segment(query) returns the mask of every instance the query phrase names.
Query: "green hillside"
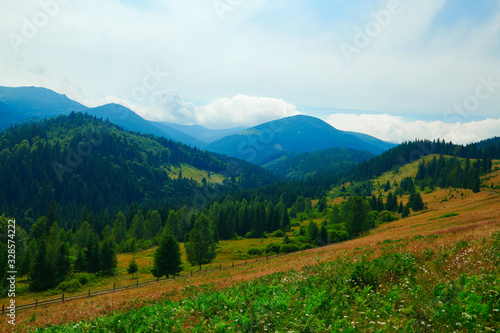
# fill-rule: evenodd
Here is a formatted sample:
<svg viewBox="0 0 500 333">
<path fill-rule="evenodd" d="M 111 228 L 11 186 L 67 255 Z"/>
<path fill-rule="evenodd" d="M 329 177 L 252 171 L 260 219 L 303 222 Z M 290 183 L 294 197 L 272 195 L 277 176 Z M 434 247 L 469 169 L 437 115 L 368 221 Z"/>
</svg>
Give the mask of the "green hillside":
<svg viewBox="0 0 500 333">
<path fill-rule="evenodd" d="M 35 124 L 14 127 L 0 135 L 0 210 L 10 216 L 16 216 L 26 229 L 39 217 L 45 215 L 52 200 L 58 204 L 59 213 L 67 229 L 78 219 L 83 209 L 96 214 L 103 214 L 102 219 L 114 216 L 119 210 L 126 211 L 132 202 L 157 207 L 162 206 L 167 199 L 172 205 L 183 201 L 189 204 L 196 193 L 195 189 L 204 190 L 199 177 L 206 174 L 208 186 L 216 180 L 224 183 L 224 190 L 258 187 L 275 182 L 275 177 L 270 172 L 236 159 L 223 160 L 206 152 L 162 138 L 127 132 L 109 122 L 75 113 L 68 116 L 60 116 Z M 183 176 L 178 177 L 183 168 L 189 169 Z"/>
<path fill-rule="evenodd" d="M 358 164 L 375 156 L 368 152 L 344 148 L 331 148 L 325 150 L 314 152 L 308 152 L 293 156 L 286 155 L 263 165 L 264 168 L 272 172 L 282 178 L 299 180 L 320 175 L 337 175 L 346 171 Z"/>
</svg>

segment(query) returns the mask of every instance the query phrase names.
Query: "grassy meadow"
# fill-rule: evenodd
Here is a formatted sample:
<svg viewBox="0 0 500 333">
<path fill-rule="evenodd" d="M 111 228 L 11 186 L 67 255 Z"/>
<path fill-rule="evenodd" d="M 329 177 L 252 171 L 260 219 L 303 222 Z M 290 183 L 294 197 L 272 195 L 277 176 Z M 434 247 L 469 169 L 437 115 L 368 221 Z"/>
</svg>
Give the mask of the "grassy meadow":
<svg viewBox="0 0 500 333">
<path fill-rule="evenodd" d="M 141 288 L 22 311 L 17 314 L 16 331 L 65 332 L 267 332 L 488 332 L 500 330 L 500 190 L 490 186 L 498 181 L 499 169 L 483 177 L 483 187 L 480 193 L 459 189 L 439 189 L 422 195 L 426 209 L 407 218 L 379 225 L 368 234 L 353 240 L 283 256 L 222 271 L 213 271 L 203 275 L 161 282 Z M 114 283 L 121 285 L 133 284 L 137 279 L 153 279 L 148 269 L 152 266 L 154 249 L 118 255 L 118 271 L 116 276 L 89 284 L 92 289 L 103 289 Z M 209 267 L 226 266 L 243 261 L 248 248 L 264 248 L 269 242 L 281 242 L 282 238 L 220 241 L 217 258 Z M 398 173 L 390 172 L 377 179 L 376 183 L 416 174 L 417 162 L 400 169 Z M 133 256 L 141 269 L 133 276 L 126 273 L 126 267 Z M 38 297 L 42 299 L 52 295 L 28 293 L 18 298 L 20 303 Z M 196 270 L 186 263 L 184 250 L 181 246 L 185 271 Z M 0 331 L 7 326 L 7 317 L 1 317 Z M 333 204 L 342 201 L 341 197 L 333 199 Z M 324 216 L 314 220 L 320 224 Z M 497 160 L 492 168 L 500 166 Z"/>
</svg>

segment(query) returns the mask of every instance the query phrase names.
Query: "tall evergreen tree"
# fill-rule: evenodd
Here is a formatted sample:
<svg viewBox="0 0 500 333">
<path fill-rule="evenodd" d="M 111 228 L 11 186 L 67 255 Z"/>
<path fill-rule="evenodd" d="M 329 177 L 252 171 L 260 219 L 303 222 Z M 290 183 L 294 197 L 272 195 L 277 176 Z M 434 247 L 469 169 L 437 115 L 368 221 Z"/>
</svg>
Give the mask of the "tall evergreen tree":
<svg viewBox="0 0 500 333">
<path fill-rule="evenodd" d="M 100 249 L 100 258 L 101 270 L 104 275 L 110 276 L 114 275 L 114 272 L 117 266 L 116 243 L 115 245 L 114 241 L 108 238 L 101 244 Z"/>
<path fill-rule="evenodd" d="M 177 275 L 183 270 L 182 265 L 180 247 L 177 241 L 175 236 L 171 233 L 167 233 L 162 236 L 159 246 L 155 253 L 154 258 L 154 264 L 152 269 L 152 273 L 157 279 L 165 275 L 167 277 Z"/>
<path fill-rule="evenodd" d="M 216 256 L 216 246 L 209 225 L 210 223 L 207 215 L 201 214 L 196 221 L 189 235 L 188 240 L 185 244 L 188 261 L 193 265 L 199 265 L 201 271 L 201 266 L 212 262 Z"/>
<path fill-rule="evenodd" d="M 99 237 L 95 232 L 91 232 L 87 246 L 86 257 L 87 271 L 91 273 L 97 273 L 100 269 L 100 265 L 99 242 Z"/>
<path fill-rule="evenodd" d="M 29 275 L 30 283 L 30 289 L 33 291 L 41 291 L 46 290 L 54 286 L 54 280 L 53 271 L 47 257 L 47 246 L 46 239 L 42 238 L 38 243 L 37 250 L 37 255 L 35 259 Z"/>
<path fill-rule="evenodd" d="M 123 212 L 119 211 L 116 216 L 116 218 L 113 225 L 113 233 L 116 243 L 119 244 L 126 238 L 126 220 L 125 216 Z"/>
</svg>

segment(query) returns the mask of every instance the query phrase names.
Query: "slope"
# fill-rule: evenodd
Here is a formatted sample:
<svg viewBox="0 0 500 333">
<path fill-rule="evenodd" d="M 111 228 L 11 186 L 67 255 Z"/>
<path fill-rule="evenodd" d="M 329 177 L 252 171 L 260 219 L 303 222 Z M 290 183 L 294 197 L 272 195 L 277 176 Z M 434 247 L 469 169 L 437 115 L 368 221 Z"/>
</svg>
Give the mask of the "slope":
<svg viewBox="0 0 500 333">
<path fill-rule="evenodd" d="M 345 148 L 332 148 L 315 152 L 307 152 L 293 156 L 285 156 L 263 165 L 264 168 L 272 172 L 282 178 L 299 180 L 310 177 L 319 176 L 325 176 L 338 175 L 350 169 L 360 163 L 373 157 L 374 155 L 368 152 Z"/>
<path fill-rule="evenodd" d="M 68 98 L 66 95 L 60 94 L 48 89 L 39 87 L 19 87 L 15 88 L 9 87 L 0 87 L 0 101 L 19 113 L 26 119 L 32 117 L 48 118 L 54 116 L 64 114 L 68 114 L 73 111 L 81 111 L 87 109 L 87 107 Z"/>
<path fill-rule="evenodd" d="M 106 212 L 113 217 L 119 209 L 125 211 L 133 201 L 160 208 L 167 199 L 173 204 L 183 201 L 192 204 L 197 188 L 203 189 L 201 184 L 185 177 L 174 179 L 168 175 L 174 167 L 182 169 L 183 165 L 202 171 L 220 175 L 226 185 L 222 190 L 236 189 L 240 187 L 253 187 L 272 183 L 276 179 L 271 173 L 242 161 L 223 161 L 206 152 L 165 139 L 126 132 L 107 121 L 80 114 L 72 114 L 29 125 L 15 127 L 4 132 L 0 137 L 0 209 L 6 214 L 19 217 L 20 221 L 29 221 L 45 214 L 52 199 L 60 205 L 62 220 L 71 224 L 85 207 L 89 212 L 100 213 Z M 244 183 L 238 183 L 240 178 L 246 179 Z"/>
<path fill-rule="evenodd" d="M 191 125 L 185 125 L 170 123 L 162 123 L 168 126 L 179 131 L 187 134 L 193 137 L 206 143 L 207 144 L 218 140 L 223 138 L 227 136 L 236 134 L 245 130 L 245 128 L 241 127 L 232 128 L 226 129 L 218 129 L 220 130 L 209 129 L 197 124 Z"/>
</svg>

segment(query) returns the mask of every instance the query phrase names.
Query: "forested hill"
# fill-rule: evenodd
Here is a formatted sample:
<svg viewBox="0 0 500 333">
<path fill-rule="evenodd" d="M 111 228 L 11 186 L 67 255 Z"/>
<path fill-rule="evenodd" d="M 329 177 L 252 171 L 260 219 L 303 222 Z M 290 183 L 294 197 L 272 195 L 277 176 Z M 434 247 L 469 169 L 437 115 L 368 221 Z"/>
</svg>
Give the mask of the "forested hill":
<svg viewBox="0 0 500 333">
<path fill-rule="evenodd" d="M 374 154 L 364 151 L 346 148 L 340 148 L 336 147 L 328 149 L 314 152 L 307 152 L 293 156 L 288 156 L 274 160 L 269 163 L 263 165 L 264 168 L 272 172 L 282 178 L 292 180 L 300 180 L 317 176 L 336 176 L 341 175 L 350 170 L 356 165 L 375 156 Z"/>
<path fill-rule="evenodd" d="M 112 218 L 119 210 L 126 211 L 132 202 L 153 207 L 161 207 L 167 199 L 172 204 L 191 204 L 195 195 L 213 182 L 222 183 L 219 188 L 230 190 L 258 187 L 274 183 L 276 179 L 270 172 L 240 160 L 220 158 L 206 152 L 162 138 L 125 131 L 109 122 L 86 115 L 72 113 L 67 116 L 60 116 L 38 123 L 13 127 L 0 134 L 0 212 L 15 217 L 27 229 L 38 217 L 46 214 L 53 199 L 58 204 L 60 216 L 65 228 L 71 228 L 83 210 Z"/>
<path fill-rule="evenodd" d="M 500 158 L 500 138 L 495 138 L 467 145 L 459 145 L 442 141 L 418 140 L 410 142 L 405 142 L 393 148 L 382 154 L 362 163 L 356 167 L 350 176 L 351 180 L 364 180 L 381 175 L 383 173 L 412 162 L 423 156 L 427 156 L 433 154 L 439 154 L 472 159 L 479 159 L 486 160 Z"/>
</svg>

